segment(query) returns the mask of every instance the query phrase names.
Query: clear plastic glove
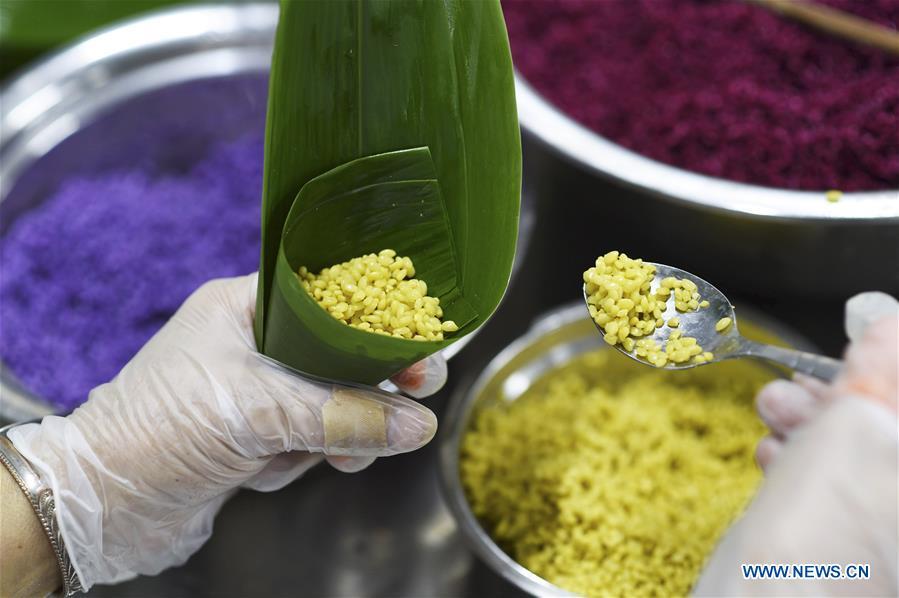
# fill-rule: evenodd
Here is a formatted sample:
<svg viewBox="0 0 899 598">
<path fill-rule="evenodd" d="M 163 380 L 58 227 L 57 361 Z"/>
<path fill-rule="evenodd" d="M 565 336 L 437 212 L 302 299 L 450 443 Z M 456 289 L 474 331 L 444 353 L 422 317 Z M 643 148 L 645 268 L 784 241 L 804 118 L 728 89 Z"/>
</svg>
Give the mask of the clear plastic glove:
<svg viewBox="0 0 899 598">
<path fill-rule="evenodd" d="M 434 413 L 414 401 L 374 389 L 349 388 L 306 381 L 256 352 L 253 334 L 256 275 L 246 277 L 213 281 L 200 288 L 112 381 L 93 390 L 88 401 L 67 417 L 47 417 L 40 423 L 17 427 L 9 434 L 13 443 L 52 485 L 60 528 L 83 586 L 117 582 L 141 574 L 154 574 L 187 560 L 211 535 L 213 518 L 223 503 L 241 486 L 266 491 L 283 487 L 325 457 L 338 469 L 356 472 L 376 458 L 414 450 L 430 441 L 438 427 Z M 394 379 L 397 385 L 418 397 L 437 391 L 446 379 L 446 365 L 441 356 L 433 356 Z"/>
<path fill-rule="evenodd" d="M 793 381 L 779 380 L 768 384 L 759 394 L 756 400 L 759 414 L 772 431 L 772 435 L 762 440 L 757 450 L 758 461 L 763 468 L 767 467 L 781 450 L 790 433 L 815 416 L 838 397 L 858 395 L 882 404 L 896 411 L 899 377 L 896 355 L 897 318 L 899 314 L 899 301 L 884 293 L 870 292 L 857 295 L 847 302 L 845 313 L 845 329 L 850 342 L 844 357 L 844 368 L 833 384 L 828 385 L 816 379 L 796 374 Z"/>
<path fill-rule="evenodd" d="M 883 293 L 865 293 L 847 302 L 846 329 L 852 343 L 846 348 L 844 369 L 832 384 L 798 376 L 794 382 L 778 381 L 768 385 L 756 397 L 759 411 L 773 433 L 759 445 L 757 458 L 766 471 L 767 480 L 743 517 L 731 528 L 711 558 L 694 591 L 698 595 L 804 595 L 899 596 L 899 540 L 897 536 L 899 432 L 897 425 L 897 396 L 899 380 L 899 303 Z M 833 580 L 789 579 L 750 580 L 743 577 L 741 564 L 870 564 L 870 580 L 842 579 Z"/>
</svg>

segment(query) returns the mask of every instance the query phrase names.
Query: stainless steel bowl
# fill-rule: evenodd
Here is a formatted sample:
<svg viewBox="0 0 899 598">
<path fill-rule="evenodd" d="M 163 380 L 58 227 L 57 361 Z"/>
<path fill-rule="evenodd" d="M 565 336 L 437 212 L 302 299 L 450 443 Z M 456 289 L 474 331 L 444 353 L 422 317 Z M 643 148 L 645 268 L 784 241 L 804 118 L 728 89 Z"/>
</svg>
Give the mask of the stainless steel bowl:
<svg viewBox="0 0 899 598">
<path fill-rule="evenodd" d="M 526 592 L 540 596 L 567 596 L 571 594 L 540 577 L 519 564 L 496 544 L 471 511 L 459 474 L 459 455 L 462 438 L 468 429 L 473 411 L 486 401 L 515 400 L 545 373 L 566 363 L 578 355 L 597 349 L 609 350 L 587 315 L 582 300 L 550 312 L 537 320 L 527 333 L 513 342 L 491 360 L 485 369 L 469 387 L 463 387 L 454 397 L 441 423 L 440 449 L 440 479 L 445 498 L 463 534 L 476 554 L 494 570 Z M 796 348 L 814 350 L 810 343 L 790 330 L 750 309 L 740 306 L 741 321 L 754 324 Z"/>
<path fill-rule="evenodd" d="M 564 212 L 557 225 L 575 242 L 582 237 L 594 239 L 592 247 L 584 247 L 582 271 L 593 257 L 609 249 L 632 248 L 635 255 L 681 266 L 723 286 L 763 296 L 787 292 L 799 295 L 848 297 L 853 292 L 876 289 L 899 292 L 899 190 L 845 194 L 837 204 L 826 201 L 823 192 L 802 192 L 744 184 L 697 174 L 646 158 L 610 141 L 574 121 L 541 96 L 518 74 L 516 80 L 518 108 L 524 135 L 526 176 L 547 212 Z"/>
<path fill-rule="evenodd" d="M 178 171 L 204 155 L 206 147 L 251 132 L 264 130 L 268 72 L 278 13 L 276 3 L 203 5 L 171 9 L 130 20 L 96 32 L 32 66 L 0 90 L 0 235 L 4 235 L 15 218 L 46 200 L 60 182 L 76 174 L 92 174 L 150 160 L 158 168 Z M 52 405 L 25 390 L 6 366 L 0 361 L 0 420 L 18 421 L 52 413 Z M 530 195 L 524 192 L 515 270 L 527 245 L 534 219 Z M 448 359 L 457 353 L 475 336 L 471 334 L 444 350 Z"/>
<path fill-rule="evenodd" d="M 277 17 L 277 6 L 249 4 L 229 7 L 191 7 L 171 10 L 125 22 L 89 36 L 37 63 L 0 90 L 0 234 L 4 234 L 19 215 L 42 203 L 66 177 L 129 166 L 146 159 L 176 170 L 180 161 L 196 160 L 210 144 L 264 127 L 266 80 Z M 52 405 L 24 390 L 9 370 L 0 362 L 0 418 L 9 422 L 27 419 L 53 412 Z M 197 93 L 200 85 L 212 86 L 204 97 L 220 96 L 233 107 L 222 123 L 203 114 L 215 109 L 207 104 L 185 102 L 185 94 Z M 168 128 L 171 136 L 155 138 L 156 132 Z"/>
</svg>

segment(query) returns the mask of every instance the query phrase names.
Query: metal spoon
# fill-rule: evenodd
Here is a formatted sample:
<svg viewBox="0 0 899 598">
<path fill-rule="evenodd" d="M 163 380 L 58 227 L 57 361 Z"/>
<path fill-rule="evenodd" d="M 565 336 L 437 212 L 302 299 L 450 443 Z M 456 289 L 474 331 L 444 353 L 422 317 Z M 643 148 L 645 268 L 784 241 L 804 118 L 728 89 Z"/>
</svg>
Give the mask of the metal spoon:
<svg viewBox="0 0 899 598">
<path fill-rule="evenodd" d="M 682 370 L 734 358 L 749 357 L 771 362 L 788 367 L 795 371 L 827 381 L 833 380 L 843 365 L 841 361 L 820 355 L 764 344 L 744 338 L 738 331 L 734 308 L 724 294 L 708 282 L 684 270 L 661 264 L 650 264 L 656 267 L 656 275 L 650 288 L 655 293 L 663 278 L 670 277 L 690 280 L 696 284 L 701 297 L 709 302 L 708 307 L 686 313 L 678 312 L 671 297 L 662 315 L 667 325 L 656 329 L 653 334 L 641 338 L 651 338 L 663 346 L 674 329 L 680 331 L 683 337 L 694 337 L 705 351 L 711 351 L 714 356 L 712 360 L 701 364 L 691 360 L 681 363 L 668 362 L 663 369 Z M 631 358 L 644 364 L 654 366 L 632 351 L 626 351 L 621 344 L 615 344 L 616 349 Z M 715 330 L 716 323 L 723 317 L 731 318 L 731 325 L 721 332 Z M 667 322 L 674 317 L 679 318 L 679 326 L 675 328 L 668 327 Z M 584 283 L 583 291 L 585 302 L 588 297 Z M 597 327 L 602 333 L 602 329 L 597 323 Z"/>
</svg>

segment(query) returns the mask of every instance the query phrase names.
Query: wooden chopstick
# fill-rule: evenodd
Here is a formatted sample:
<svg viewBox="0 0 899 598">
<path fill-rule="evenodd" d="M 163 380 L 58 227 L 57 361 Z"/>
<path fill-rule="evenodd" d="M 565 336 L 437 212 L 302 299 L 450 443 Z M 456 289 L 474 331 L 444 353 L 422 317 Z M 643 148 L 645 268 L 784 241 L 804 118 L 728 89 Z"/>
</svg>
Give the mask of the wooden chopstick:
<svg viewBox="0 0 899 598">
<path fill-rule="evenodd" d="M 899 56 L 899 32 L 874 22 L 828 6 L 804 0 L 745 0 L 839 37 L 876 47 Z"/>
</svg>

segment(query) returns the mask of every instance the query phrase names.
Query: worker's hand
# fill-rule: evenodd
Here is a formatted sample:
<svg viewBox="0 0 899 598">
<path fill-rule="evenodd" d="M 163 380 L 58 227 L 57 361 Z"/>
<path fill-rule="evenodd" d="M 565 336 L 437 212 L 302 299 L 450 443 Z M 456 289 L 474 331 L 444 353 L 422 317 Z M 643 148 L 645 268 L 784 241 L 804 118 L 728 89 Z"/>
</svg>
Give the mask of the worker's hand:
<svg viewBox="0 0 899 598">
<path fill-rule="evenodd" d="M 899 342 L 899 303 L 885 295 L 869 293 L 858 296 L 847 303 L 846 324 L 851 343 L 846 351 L 844 368 L 832 385 L 801 377 L 797 382 L 773 382 L 757 396 L 759 411 L 773 432 L 759 447 L 758 458 L 766 470 L 766 481 L 743 517 L 731 528 L 711 558 L 694 591 L 699 595 L 899 595 L 899 572 L 897 536 L 899 437 L 897 426 L 897 346 Z M 868 565 L 871 579 L 848 578 L 821 580 L 793 578 L 745 579 L 743 565 L 839 565 L 845 575 L 847 565 Z"/>
<path fill-rule="evenodd" d="M 285 486 L 323 458 L 344 471 L 360 470 L 376 458 L 414 450 L 430 441 L 438 426 L 433 412 L 409 399 L 370 388 L 348 388 L 305 380 L 256 352 L 253 333 L 256 276 L 213 281 L 200 288 L 112 381 L 93 390 L 88 401 L 67 417 L 46 417 L 41 424 L 21 425 L 9 434 L 17 448 L 34 464 L 53 488 L 59 525 L 83 586 L 120 581 L 138 574 L 153 574 L 184 561 L 210 537 L 213 517 L 226 499 L 240 486 L 269 491 Z M 421 396 L 440 389 L 446 377 L 446 363 L 438 355 L 415 365 L 393 381 L 412 395 Z"/>
<path fill-rule="evenodd" d="M 767 468 L 781 450 L 789 435 L 819 413 L 835 399 L 845 396 L 856 396 L 878 403 L 896 412 L 899 378 L 897 359 L 897 334 L 899 311 L 899 302 L 887 294 L 876 292 L 858 294 L 847 302 L 845 313 L 845 329 L 850 342 L 845 353 L 843 370 L 833 383 L 828 385 L 816 379 L 800 375 L 794 376 L 794 381 L 778 380 L 765 386 L 756 398 L 759 413 L 773 433 L 759 443 L 756 456 L 762 468 Z"/>
</svg>

